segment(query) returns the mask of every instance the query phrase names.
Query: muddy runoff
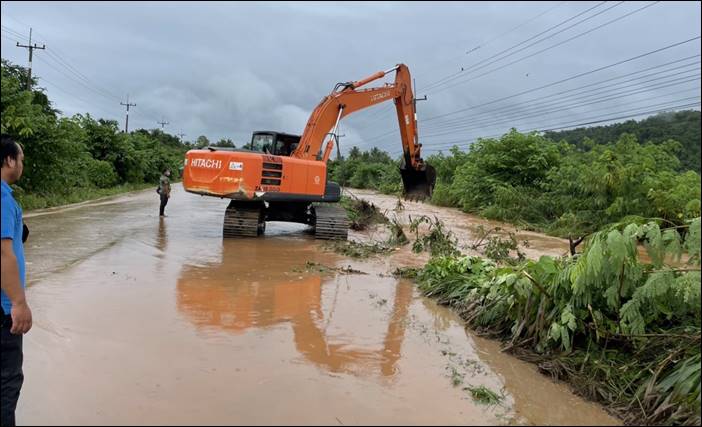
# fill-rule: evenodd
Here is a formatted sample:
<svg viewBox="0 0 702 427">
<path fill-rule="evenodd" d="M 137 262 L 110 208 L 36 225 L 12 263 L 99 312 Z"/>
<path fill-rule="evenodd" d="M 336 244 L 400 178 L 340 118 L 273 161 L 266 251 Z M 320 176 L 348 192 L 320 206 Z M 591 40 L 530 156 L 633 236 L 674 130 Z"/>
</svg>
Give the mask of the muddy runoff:
<svg viewBox="0 0 702 427">
<path fill-rule="evenodd" d="M 349 260 L 325 248 L 324 242 L 315 241 L 304 226 L 270 222 L 264 237 L 255 239 L 221 239 L 221 226 L 227 201 L 188 194 L 176 185 L 164 219 L 158 218 L 158 196 L 150 190 L 70 208 L 29 214 L 26 221 L 31 231 L 26 250 L 29 289 L 27 294 L 34 316 L 34 327 L 25 337 L 25 381 L 17 411 L 18 423 L 43 425 L 162 424 L 304 424 L 327 425 L 379 424 L 484 425 L 529 424 L 610 425 L 618 423 L 600 408 L 573 395 L 566 387 L 539 374 L 534 367 L 499 352 L 499 344 L 473 336 L 454 313 L 421 296 L 412 283 L 388 274 L 399 265 L 414 265 L 419 259 L 403 251 L 362 260 Z M 483 387 L 499 396 L 499 402 L 489 405 L 473 399 L 470 390 Z"/>
</svg>

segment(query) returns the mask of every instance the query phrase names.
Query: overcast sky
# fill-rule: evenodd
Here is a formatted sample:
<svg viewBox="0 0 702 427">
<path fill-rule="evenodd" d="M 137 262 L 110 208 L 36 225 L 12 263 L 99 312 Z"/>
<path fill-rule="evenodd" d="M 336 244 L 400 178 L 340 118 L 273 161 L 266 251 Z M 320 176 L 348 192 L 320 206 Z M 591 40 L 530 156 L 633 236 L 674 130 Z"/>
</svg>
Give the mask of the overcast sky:
<svg viewBox="0 0 702 427">
<path fill-rule="evenodd" d="M 416 81 L 418 96 L 429 100 L 418 102 L 420 140 L 429 152 L 480 137 L 497 135 L 513 127 L 524 130 L 552 128 L 691 104 L 700 109 L 700 38 L 695 40 L 543 89 L 502 100 L 501 99 L 700 36 L 700 2 L 398 2 L 360 3 L 272 2 L 268 3 L 146 2 L 2 2 L 2 57 L 26 67 L 29 53 L 15 44 L 26 44 L 31 25 L 34 41 L 47 47 L 34 53 L 33 72 L 57 108 L 67 115 L 89 112 L 93 116 L 118 120 L 124 127 L 125 108 L 119 102 L 137 103 L 130 110 L 130 129 L 155 128 L 162 117 L 170 123 L 164 129 L 173 134 L 183 132 L 187 141 L 204 134 L 212 141 L 230 137 L 240 146 L 254 130 L 277 130 L 300 134 L 312 109 L 338 82 L 360 79 L 401 62 L 407 64 Z M 377 146 L 397 154 L 400 148 L 396 119 L 390 102 L 352 114 L 341 122 L 342 148 Z M 466 111 L 435 118 L 462 109 Z"/>
</svg>

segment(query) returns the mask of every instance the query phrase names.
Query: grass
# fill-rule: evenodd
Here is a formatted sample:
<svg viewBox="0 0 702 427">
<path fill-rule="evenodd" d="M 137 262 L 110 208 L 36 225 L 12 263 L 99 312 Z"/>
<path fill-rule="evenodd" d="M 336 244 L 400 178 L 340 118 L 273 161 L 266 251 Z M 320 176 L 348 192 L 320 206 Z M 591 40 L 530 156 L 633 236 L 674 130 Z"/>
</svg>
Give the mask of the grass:
<svg viewBox="0 0 702 427">
<path fill-rule="evenodd" d="M 300 273 L 322 273 L 324 274 L 331 273 L 352 274 L 367 275 L 368 273 L 352 268 L 350 265 L 345 267 L 331 267 L 315 262 L 307 261 L 304 267 L 298 268 L 293 268 L 291 272 Z"/>
<path fill-rule="evenodd" d="M 397 267 L 392 274 L 393 276 L 408 279 L 416 279 L 418 273 L 420 269 L 415 267 Z"/>
<path fill-rule="evenodd" d="M 404 232 L 402 224 L 396 218 L 391 221 L 389 226 L 390 230 L 390 235 L 387 242 L 390 246 L 401 246 L 409 243 L 409 240 Z"/>
<path fill-rule="evenodd" d="M 506 345 L 504 350 L 538 365 L 540 371 L 570 383 L 578 394 L 602 403 L 628 424 L 700 425 L 700 299 L 699 253 L 700 219 L 690 223 L 689 230 L 677 237 L 679 227 L 662 231 L 656 224 L 623 224 L 593 235 L 581 256 L 554 259 L 545 255 L 537 261 L 524 261 L 515 266 L 503 265 L 478 257 L 445 256 L 432 258 L 417 274 L 418 287 L 426 295 L 454 308 L 470 327 L 480 333 L 502 339 Z M 681 270 L 663 263 L 665 253 L 675 253 L 675 244 L 664 245 L 663 237 L 688 249 L 691 262 Z M 638 232 L 651 252 L 658 255 L 660 266 L 638 259 L 637 251 L 625 249 L 639 244 Z M 483 389 L 470 390 L 475 399 L 495 399 Z M 618 228 L 628 229 L 626 238 Z"/>
<path fill-rule="evenodd" d="M 499 395 L 493 391 L 482 385 L 477 387 L 469 386 L 464 388 L 464 390 L 469 391 L 474 401 L 482 404 L 491 405 L 495 405 L 500 404 L 504 397 L 501 395 Z"/>
<path fill-rule="evenodd" d="M 350 224 L 350 228 L 357 231 L 361 231 L 366 229 L 370 226 L 376 224 L 386 224 L 390 222 L 388 218 L 382 213 L 378 209 L 374 204 L 370 203 L 365 200 L 343 196 L 340 202 L 340 204 L 348 213 Z"/>
<path fill-rule="evenodd" d="M 456 387 L 462 384 L 464 379 L 464 375 L 458 372 L 456 368 L 452 366 L 450 367 L 451 373 L 451 382 L 454 387 Z"/>
<path fill-rule="evenodd" d="M 415 239 L 412 249 L 416 254 L 425 250 L 430 252 L 432 256 L 445 255 L 457 255 L 460 253 L 457 248 L 457 240 L 451 231 L 446 228 L 445 224 L 436 217 L 433 220 L 425 214 L 415 219 L 410 218 L 410 224 L 409 228 L 410 232 L 415 234 Z M 420 236 L 420 228 L 423 223 L 428 224 L 428 233 Z"/>
<path fill-rule="evenodd" d="M 354 258 L 359 259 L 371 257 L 372 255 L 385 254 L 393 251 L 393 248 L 379 243 L 363 243 L 352 241 L 334 241 L 324 246 L 340 254 Z"/>
</svg>

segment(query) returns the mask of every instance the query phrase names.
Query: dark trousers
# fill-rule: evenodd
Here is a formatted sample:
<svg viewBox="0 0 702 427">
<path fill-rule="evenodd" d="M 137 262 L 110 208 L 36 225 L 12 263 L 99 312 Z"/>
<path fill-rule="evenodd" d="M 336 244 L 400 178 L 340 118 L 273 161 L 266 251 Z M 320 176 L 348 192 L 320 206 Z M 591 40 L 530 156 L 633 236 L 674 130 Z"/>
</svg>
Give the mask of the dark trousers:
<svg viewBox="0 0 702 427">
<path fill-rule="evenodd" d="M 23 335 L 15 335 L 10 333 L 11 325 L 11 320 L 10 316 L 3 313 L 0 340 L 1 379 L 0 400 L 0 425 L 5 426 L 15 426 L 15 411 L 23 382 L 24 378 L 22 368 L 23 359 L 22 344 Z"/>
<path fill-rule="evenodd" d="M 160 216 L 162 216 L 164 215 L 164 211 L 170 197 L 164 194 L 160 194 L 160 201 L 161 199 L 160 208 Z"/>
</svg>

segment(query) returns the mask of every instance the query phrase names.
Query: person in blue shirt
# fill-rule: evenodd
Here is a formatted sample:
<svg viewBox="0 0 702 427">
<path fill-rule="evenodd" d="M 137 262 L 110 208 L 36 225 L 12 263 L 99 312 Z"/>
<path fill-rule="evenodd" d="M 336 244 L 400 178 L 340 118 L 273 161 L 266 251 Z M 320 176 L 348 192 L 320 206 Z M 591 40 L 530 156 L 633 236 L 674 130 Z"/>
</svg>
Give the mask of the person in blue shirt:
<svg viewBox="0 0 702 427">
<path fill-rule="evenodd" d="M 1 378 L 0 401 L 0 426 L 15 426 L 15 410 L 24 378 L 22 368 L 23 359 L 22 336 L 32 328 L 32 314 L 25 297 L 25 264 L 23 246 L 23 228 L 22 210 L 15 200 L 10 186 L 19 180 L 23 171 L 24 154 L 21 146 L 8 136 L 2 134 L 1 139 L 2 166 L 1 171 L 2 186 L 1 201 L 1 277 L 1 303 L 3 312 L 0 341 Z"/>
</svg>

